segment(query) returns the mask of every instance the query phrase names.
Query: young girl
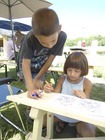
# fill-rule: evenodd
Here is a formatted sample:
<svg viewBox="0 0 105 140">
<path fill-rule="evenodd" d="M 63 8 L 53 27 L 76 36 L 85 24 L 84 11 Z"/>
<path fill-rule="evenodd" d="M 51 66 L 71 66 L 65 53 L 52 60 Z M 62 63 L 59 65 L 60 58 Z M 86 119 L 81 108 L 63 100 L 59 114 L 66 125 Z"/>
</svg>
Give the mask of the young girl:
<svg viewBox="0 0 105 140">
<path fill-rule="evenodd" d="M 64 65 L 64 75 L 59 78 L 56 86 L 53 90 L 53 87 L 52 86 L 46 83 L 44 87 L 44 91 L 47 92 L 51 92 L 51 91 L 63 94 L 65 94 L 79 97 L 80 98 L 90 98 L 90 96 L 92 89 L 92 84 L 90 80 L 85 77 L 84 76 L 88 74 L 88 62 L 86 56 L 81 52 L 72 52 L 67 58 Z M 79 137 L 95 137 L 95 127 L 91 124 L 70 118 L 59 115 L 55 115 L 59 120 L 58 124 L 56 128 L 57 133 L 58 132 L 61 132 L 61 128 L 63 128 L 66 122 L 71 124 L 72 123 L 76 125 L 77 132 Z"/>
</svg>

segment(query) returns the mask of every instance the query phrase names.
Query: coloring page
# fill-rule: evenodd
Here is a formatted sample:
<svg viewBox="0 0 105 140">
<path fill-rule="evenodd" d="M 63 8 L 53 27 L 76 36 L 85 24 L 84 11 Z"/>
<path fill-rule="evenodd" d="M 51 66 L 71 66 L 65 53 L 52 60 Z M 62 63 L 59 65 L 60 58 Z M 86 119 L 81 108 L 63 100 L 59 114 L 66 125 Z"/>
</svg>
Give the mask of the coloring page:
<svg viewBox="0 0 105 140">
<path fill-rule="evenodd" d="M 57 96 L 53 98 L 50 102 L 51 104 L 55 104 L 56 102 L 56 106 L 57 106 L 63 109 L 67 109 L 69 112 L 71 108 L 71 110 L 74 110 L 75 108 L 75 111 L 80 112 L 78 111 L 83 112 L 87 114 L 95 115 L 103 117 L 105 117 L 105 103 L 103 102 L 98 101 L 89 99 L 82 99 L 78 97 L 67 95 L 61 94 L 57 94 L 59 95 L 55 95 Z"/>
</svg>

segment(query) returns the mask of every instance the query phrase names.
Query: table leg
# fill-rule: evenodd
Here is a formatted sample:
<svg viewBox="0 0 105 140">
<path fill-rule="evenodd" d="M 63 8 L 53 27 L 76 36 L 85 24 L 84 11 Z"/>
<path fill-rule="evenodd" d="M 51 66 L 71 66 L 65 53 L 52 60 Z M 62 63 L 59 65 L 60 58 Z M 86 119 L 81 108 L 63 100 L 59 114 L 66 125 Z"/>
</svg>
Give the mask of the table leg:
<svg viewBox="0 0 105 140">
<path fill-rule="evenodd" d="M 30 115 L 30 117 L 34 119 L 33 128 L 32 136 L 31 140 L 41 140 L 42 131 L 43 119 L 43 118 L 46 113 L 46 111 L 35 109 L 37 108 L 31 108 Z"/>
<path fill-rule="evenodd" d="M 51 138 L 53 138 L 53 122 L 54 124 L 53 119 L 53 114 L 52 114 L 48 112 L 47 115 L 47 133 L 46 137 L 50 139 Z"/>
</svg>

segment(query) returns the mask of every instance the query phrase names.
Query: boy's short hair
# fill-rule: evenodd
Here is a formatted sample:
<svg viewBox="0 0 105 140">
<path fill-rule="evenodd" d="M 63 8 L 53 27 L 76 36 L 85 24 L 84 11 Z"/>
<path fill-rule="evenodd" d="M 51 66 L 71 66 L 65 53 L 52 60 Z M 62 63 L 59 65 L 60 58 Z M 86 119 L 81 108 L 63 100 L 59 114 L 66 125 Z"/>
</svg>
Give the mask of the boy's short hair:
<svg viewBox="0 0 105 140">
<path fill-rule="evenodd" d="M 88 73 L 88 61 L 85 55 L 81 52 L 74 52 L 70 54 L 67 58 L 64 65 L 64 73 L 67 74 L 67 68 L 72 68 L 81 69 L 82 73 L 81 71 L 81 76 L 87 75 Z"/>
<path fill-rule="evenodd" d="M 32 25 L 33 31 L 35 35 L 42 35 L 47 36 L 51 35 L 59 30 L 59 19 L 55 11 L 51 9 L 47 8 L 43 8 L 41 9 L 40 9 L 33 14 L 32 21 Z"/>
</svg>

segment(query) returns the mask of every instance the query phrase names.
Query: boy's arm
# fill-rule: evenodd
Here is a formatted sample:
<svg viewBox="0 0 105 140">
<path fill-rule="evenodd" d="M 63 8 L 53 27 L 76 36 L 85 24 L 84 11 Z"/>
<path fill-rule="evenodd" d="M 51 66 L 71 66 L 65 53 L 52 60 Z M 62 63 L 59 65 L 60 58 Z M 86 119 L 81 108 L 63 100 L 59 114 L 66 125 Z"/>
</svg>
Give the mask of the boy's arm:
<svg viewBox="0 0 105 140">
<path fill-rule="evenodd" d="M 33 81 L 33 79 L 32 79 L 30 66 L 31 62 L 31 60 L 27 59 L 23 59 L 22 66 L 24 76 L 27 88 L 28 91 L 31 91 L 35 89 L 35 85 L 37 89 L 37 84 L 36 86 L 37 82 L 36 83 L 37 79 L 39 81 L 42 76 L 48 69 L 51 65 L 55 57 L 54 55 L 51 55 L 46 62 L 40 71 L 37 75 L 34 80 L 34 84 Z"/>
<path fill-rule="evenodd" d="M 52 63 L 55 57 L 55 55 L 50 55 L 49 57 L 41 69 L 37 75 L 34 80 L 34 85 L 36 85 L 36 81 L 38 80 L 38 82 L 43 75 L 43 73 L 44 75 L 47 70 L 48 70 Z"/>
<path fill-rule="evenodd" d="M 31 74 L 30 63 L 31 65 L 31 60 L 29 59 L 23 59 L 22 66 L 22 68 L 25 80 L 27 89 L 29 91 L 33 91 L 35 89 L 34 86 Z"/>
</svg>

